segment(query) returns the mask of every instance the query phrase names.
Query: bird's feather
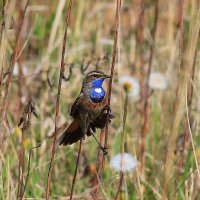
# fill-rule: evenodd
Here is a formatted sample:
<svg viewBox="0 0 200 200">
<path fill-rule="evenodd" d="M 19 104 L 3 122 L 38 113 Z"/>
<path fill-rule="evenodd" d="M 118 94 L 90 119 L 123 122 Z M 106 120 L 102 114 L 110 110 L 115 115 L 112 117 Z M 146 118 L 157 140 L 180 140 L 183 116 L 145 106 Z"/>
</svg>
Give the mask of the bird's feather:
<svg viewBox="0 0 200 200">
<path fill-rule="evenodd" d="M 65 145 L 70 145 L 76 142 L 82 138 L 83 134 L 81 128 L 80 128 L 78 120 L 76 120 L 74 119 L 65 132 L 61 135 L 57 141 L 59 144 L 60 145 L 67 146 Z M 87 136 L 91 136 L 91 129 L 94 133 L 96 132 L 96 128 L 102 129 L 105 127 L 107 120 L 107 113 L 103 113 L 98 117 L 88 126 L 88 130 L 86 134 Z M 108 122 L 109 124 L 114 117 L 114 115 L 110 113 L 109 113 L 108 116 Z"/>
<path fill-rule="evenodd" d="M 72 116 L 73 118 L 77 118 L 76 117 L 78 114 L 80 106 L 83 101 L 84 94 L 81 92 L 74 102 L 71 108 L 70 116 Z"/>
<path fill-rule="evenodd" d="M 90 128 L 91 128 L 93 132 L 96 132 L 96 128 L 101 129 L 102 129 L 106 126 L 107 120 L 107 114 L 108 116 L 108 123 L 112 122 L 110 121 L 115 117 L 112 113 L 106 114 L 108 113 L 103 113 L 98 117 L 90 124 Z"/>
<path fill-rule="evenodd" d="M 59 138 L 57 141 L 59 144 L 59 145 L 63 145 L 64 146 L 70 144 L 72 144 L 76 142 L 82 137 L 82 133 L 81 129 L 77 120 L 73 120 L 72 122 L 67 129 Z"/>
<path fill-rule="evenodd" d="M 87 74 L 83 79 L 82 88 L 79 95 L 73 104 L 71 109 L 70 114 L 74 119 L 67 129 L 61 129 L 65 132 L 59 137 L 58 141 L 60 145 L 69 145 L 75 143 L 86 135 L 89 136 L 92 134 L 92 130 L 94 133 L 98 127 L 100 129 L 104 128 L 108 120 L 109 124 L 114 116 L 110 113 L 108 114 L 104 112 L 104 108 L 105 108 L 108 102 L 108 97 L 104 90 L 102 86 L 103 80 L 110 77 L 106 75 L 100 71 L 92 71 Z"/>
</svg>

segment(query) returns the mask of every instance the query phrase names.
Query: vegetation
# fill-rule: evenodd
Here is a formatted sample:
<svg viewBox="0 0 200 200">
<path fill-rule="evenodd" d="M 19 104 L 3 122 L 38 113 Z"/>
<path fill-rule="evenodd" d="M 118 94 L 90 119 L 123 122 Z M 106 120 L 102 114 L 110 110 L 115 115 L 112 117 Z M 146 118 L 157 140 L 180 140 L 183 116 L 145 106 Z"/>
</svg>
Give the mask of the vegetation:
<svg viewBox="0 0 200 200">
<path fill-rule="evenodd" d="M 76 199 L 124 199 L 128 200 L 141 199 L 151 200 L 156 199 L 200 199 L 200 138 L 199 134 L 200 89 L 200 62 L 199 58 L 200 52 L 199 32 L 200 28 L 200 0 L 151 0 L 79 1 L 61 0 L 57 1 L 45 0 L 0 0 L 0 31 L 0 183 L 0 199 L 4 200 L 21 199 L 59 199 L 66 200 L 71 198 Z M 112 82 L 106 81 L 104 86 L 110 95 L 110 106 L 115 117 L 107 128 L 98 131 L 96 136 L 102 145 L 108 147 L 108 154 L 104 155 L 93 137 L 88 137 L 80 143 L 64 147 L 57 145 L 56 140 L 60 133 L 55 127 L 60 127 L 65 123 L 69 124 L 72 120 L 69 115 L 71 106 L 79 93 L 84 75 L 91 70 L 100 70 L 112 75 Z"/>
</svg>

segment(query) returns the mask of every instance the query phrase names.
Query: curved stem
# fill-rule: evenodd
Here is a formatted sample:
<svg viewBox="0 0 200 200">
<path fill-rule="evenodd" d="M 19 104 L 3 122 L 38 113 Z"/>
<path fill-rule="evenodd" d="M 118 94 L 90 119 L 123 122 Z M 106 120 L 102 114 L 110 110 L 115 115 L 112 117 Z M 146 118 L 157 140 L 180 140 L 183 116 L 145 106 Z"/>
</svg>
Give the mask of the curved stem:
<svg viewBox="0 0 200 200">
<path fill-rule="evenodd" d="M 29 152 L 28 166 L 28 170 L 26 178 L 24 187 L 22 195 L 22 199 L 23 199 L 26 189 L 27 185 L 30 172 L 30 168 L 31 158 L 33 152 L 33 148 L 34 149 L 41 147 L 41 144 L 40 144 L 36 146 L 31 148 Z"/>
<path fill-rule="evenodd" d="M 118 196 L 122 186 L 124 177 L 124 173 L 122 172 L 120 172 L 119 186 L 118 187 L 117 193 L 115 199 L 116 200 L 117 200 Z M 122 199 L 121 197 L 120 199 Z"/>
<path fill-rule="evenodd" d="M 121 7 L 121 0 L 117 0 L 116 10 L 115 19 L 115 26 L 114 39 L 113 50 L 112 57 L 112 61 L 110 77 L 111 77 L 110 80 L 108 87 L 107 93 L 108 95 L 108 106 L 110 106 L 111 97 L 112 85 L 113 76 L 115 67 L 115 63 L 117 50 L 117 46 L 119 26 L 119 19 Z M 108 139 L 108 115 L 107 117 L 107 121 L 105 129 L 105 138 L 104 147 L 107 147 Z M 102 166 L 101 173 L 103 173 L 104 169 L 105 155 L 103 155 L 102 160 Z"/>
<path fill-rule="evenodd" d="M 124 153 L 125 143 L 125 127 L 127 115 L 128 101 L 128 92 L 126 92 L 126 94 L 124 106 L 123 121 L 123 126 L 121 138 L 121 146 L 120 149 L 121 147 L 120 152 L 122 155 Z"/>
<path fill-rule="evenodd" d="M 49 200 L 50 194 L 50 188 L 52 172 L 52 168 L 54 160 L 55 150 L 55 146 L 57 138 L 57 134 L 58 126 L 57 124 L 59 115 L 60 103 L 61 86 L 63 77 L 65 63 L 64 65 L 64 58 L 66 46 L 67 36 L 67 32 L 69 24 L 71 14 L 72 4 L 72 0 L 70 0 L 69 3 L 68 11 L 66 17 L 65 29 L 64 36 L 63 44 L 62 55 L 60 68 L 60 72 L 58 88 L 57 95 L 56 103 L 55 118 L 55 131 L 53 143 L 51 155 L 50 165 L 49 167 L 47 183 L 46 194 L 46 200 Z"/>
<path fill-rule="evenodd" d="M 73 178 L 72 183 L 71 191 L 70 196 L 70 200 L 72 200 L 74 190 L 76 177 L 78 168 L 79 161 L 81 149 L 82 143 L 82 138 L 80 141 L 78 155 L 76 162 L 76 166 Z"/>
</svg>

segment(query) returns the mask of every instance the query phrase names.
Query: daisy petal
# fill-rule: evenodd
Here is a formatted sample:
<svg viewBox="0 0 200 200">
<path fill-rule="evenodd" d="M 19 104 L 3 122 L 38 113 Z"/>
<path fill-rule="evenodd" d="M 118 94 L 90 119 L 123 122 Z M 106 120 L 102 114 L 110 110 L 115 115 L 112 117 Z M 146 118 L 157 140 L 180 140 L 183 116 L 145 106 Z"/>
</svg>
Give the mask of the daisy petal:
<svg viewBox="0 0 200 200">
<path fill-rule="evenodd" d="M 128 96 L 131 97 L 138 98 L 140 93 L 140 86 L 138 80 L 130 76 L 124 76 L 120 78 L 119 81 L 119 82 L 123 87 L 126 92 L 128 92 Z"/>
<path fill-rule="evenodd" d="M 167 88 L 168 84 L 167 77 L 164 75 L 158 72 L 151 72 L 149 79 L 149 85 L 151 89 L 164 90 Z"/>
<path fill-rule="evenodd" d="M 131 171 L 136 167 L 137 163 L 136 159 L 130 154 L 128 153 L 124 153 L 122 154 L 118 154 L 112 157 L 110 163 L 111 170 L 112 169 L 116 171 L 129 172 Z"/>
</svg>

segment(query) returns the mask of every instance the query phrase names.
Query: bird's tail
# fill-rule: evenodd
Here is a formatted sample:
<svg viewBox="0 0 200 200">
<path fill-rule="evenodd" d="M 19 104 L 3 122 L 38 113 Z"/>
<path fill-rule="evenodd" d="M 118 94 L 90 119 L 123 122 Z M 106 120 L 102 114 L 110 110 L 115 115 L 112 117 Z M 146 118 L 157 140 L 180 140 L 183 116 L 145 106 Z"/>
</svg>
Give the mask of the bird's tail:
<svg viewBox="0 0 200 200">
<path fill-rule="evenodd" d="M 74 119 L 67 129 L 64 132 L 59 138 L 57 141 L 59 144 L 59 145 L 63 145 L 64 146 L 72 144 L 76 142 L 81 139 L 82 135 L 83 137 L 82 131 L 77 120 Z"/>
<path fill-rule="evenodd" d="M 57 141 L 59 144 L 60 145 L 67 146 L 65 145 L 70 145 L 76 142 L 82 138 L 84 137 L 83 132 L 79 124 L 78 120 L 74 119 L 67 129 L 66 126 L 67 123 L 62 126 L 58 129 L 58 133 L 63 132 L 64 130 L 64 132 L 59 138 Z M 114 115 L 110 113 L 107 115 L 107 113 L 103 113 L 91 123 L 89 124 L 88 129 L 86 133 L 87 136 L 91 136 L 93 131 L 94 134 L 96 132 L 96 128 L 101 129 L 103 129 L 105 126 L 107 122 L 107 118 L 108 116 L 108 122 L 109 124 L 114 117 Z"/>
</svg>

